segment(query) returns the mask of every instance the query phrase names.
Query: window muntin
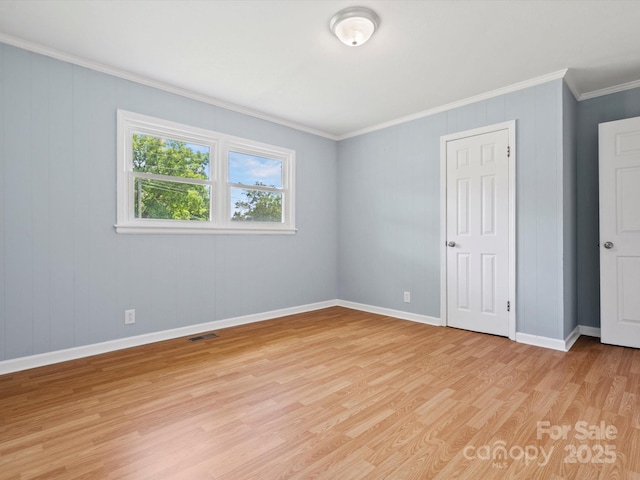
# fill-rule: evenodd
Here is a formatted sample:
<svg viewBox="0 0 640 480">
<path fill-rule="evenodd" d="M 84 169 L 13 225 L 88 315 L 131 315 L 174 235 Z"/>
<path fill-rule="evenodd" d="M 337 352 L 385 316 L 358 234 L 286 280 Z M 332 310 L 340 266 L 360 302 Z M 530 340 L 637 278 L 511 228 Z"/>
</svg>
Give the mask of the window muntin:
<svg viewBox="0 0 640 480">
<path fill-rule="evenodd" d="M 118 110 L 118 219 L 115 230 L 123 233 L 295 233 L 294 204 L 295 152 L 290 150 L 129 112 Z"/>
</svg>

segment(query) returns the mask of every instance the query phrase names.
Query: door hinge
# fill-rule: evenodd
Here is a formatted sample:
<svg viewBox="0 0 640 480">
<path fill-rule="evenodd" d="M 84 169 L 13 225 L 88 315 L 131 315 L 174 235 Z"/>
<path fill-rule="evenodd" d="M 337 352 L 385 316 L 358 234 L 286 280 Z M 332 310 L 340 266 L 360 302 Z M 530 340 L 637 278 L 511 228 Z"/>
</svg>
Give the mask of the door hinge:
<svg viewBox="0 0 640 480">
<path fill-rule="evenodd" d="M 507 157 L 510 158 L 510 146 L 507 146 Z"/>
<path fill-rule="evenodd" d="M 507 301 L 507 312 L 510 312 L 510 301 Z"/>
</svg>

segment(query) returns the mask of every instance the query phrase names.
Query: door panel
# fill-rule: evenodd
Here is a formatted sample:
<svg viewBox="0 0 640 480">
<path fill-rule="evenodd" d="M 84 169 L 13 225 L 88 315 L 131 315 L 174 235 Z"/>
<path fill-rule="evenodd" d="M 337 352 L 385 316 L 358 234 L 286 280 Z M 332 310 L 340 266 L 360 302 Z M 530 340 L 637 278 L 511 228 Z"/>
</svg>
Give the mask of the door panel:
<svg viewBox="0 0 640 480">
<path fill-rule="evenodd" d="M 495 235 L 495 230 L 496 204 L 495 197 L 496 193 L 495 186 L 495 175 L 482 176 L 482 193 L 481 197 L 482 225 L 481 231 L 483 235 Z"/>
<path fill-rule="evenodd" d="M 463 254 L 457 254 L 457 262 L 458 267 L 457 272 L 457 287 L 456 291 L 457 299 L 457 306 L 458 310 L 464 310 L 468 311 L 470 303 L 469 300 L 469 279 L 470 275 L 469 268 L 469 254 Z"/>
<path fill-rule="evenodd" d="M 482 282 L 481 286 L 482 294 L 482 312 L 494 314 L 496 313 L 496 284 L 497 280 L 496 275 L 496 255 L 490 254 L 482 254 Z"/>
<path fill-rule="evenodd" d="M 625 346 L 640 348 L 640 117 L 601 124 L 599 132 L 600 136 L 599 166 L 600 180 L 600 250 L 601 336 L 602 342 Z"/>
<path fill-rule="evenodd" d="M 637 186 L 640 185 L 640 167 L 635 167 L 631 168 L 623 168 L 617 169 L 617 199 L 616 203 L 618 207 L 617 218 L 618 222 L 617 231 L 620 233 L 631 233 L 640 231 L 640 191 Z"/>
<path fill-rule="evenodd" d="M 634 323 L 640 325 L 640 258 L 636 257 L 618 257 L 618 281 L 617 285 L 619 286 L 618 297 L 619 311 L 618 322 L 623 323 Z"/>
<path fill-rule="evenodd" d="M 459 179 L 457 183 L 458 195 L 458 199 L 457 220 L 458 228 L 457 235 L 467 235 L 469 232 L 469 179 Z"/>
<path fill-rule="evenodd" d="M 446 235 L 449 246 L 446 253 L 447 324 L 455 327 L 505 336 L 509 336 L 509 320 L 507 309 L 509 286 L 509 168 L 507 150 L 509 139 L 508 129 L 446 141 Z"/>
</svg>

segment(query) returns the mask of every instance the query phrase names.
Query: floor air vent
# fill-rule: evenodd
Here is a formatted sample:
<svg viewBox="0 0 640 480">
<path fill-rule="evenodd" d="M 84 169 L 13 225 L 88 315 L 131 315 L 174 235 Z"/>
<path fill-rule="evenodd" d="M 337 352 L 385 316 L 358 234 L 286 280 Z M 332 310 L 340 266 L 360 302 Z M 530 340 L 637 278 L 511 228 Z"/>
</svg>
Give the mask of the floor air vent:
<svg viewBox="0 0 640 480">
<path fill-rule="evenodd" d="M 218 335 L 214 333 L 208 333 L 206 334 L 205 334 L 194 337 L 188 339 L 189 342 L 194 342 L 207 339 L 214 338 L 218 337 Z"/>
</svg>

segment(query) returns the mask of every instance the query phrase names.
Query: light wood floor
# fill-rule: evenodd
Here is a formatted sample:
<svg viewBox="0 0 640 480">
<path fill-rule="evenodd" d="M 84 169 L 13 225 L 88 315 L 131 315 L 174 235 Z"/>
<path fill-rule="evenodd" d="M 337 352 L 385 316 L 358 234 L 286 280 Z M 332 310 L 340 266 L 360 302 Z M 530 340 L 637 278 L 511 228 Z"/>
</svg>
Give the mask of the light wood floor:
<svg viewBox="0 0 640 480">
<path fill-rule="evenodd" d="M 581 338 L 568 354 L 519 344 L 506 339 L 449 328 L 433 327 L 336 307 L 316 312 L 217 331 L 221 337 L 194 343 L 179 339 L 16 373 L 0 377 L 0 479 L 113 478 L 136 479 L 394 479 L 640 479 L 640 350 L 601 345 L 597 339 Z M 596 425 L 608 428 L 609 438 L 580 439 L 586 429 L 593 433 Z M 537 426 L 544 421 L 552 433 L 568 425 L 567 438 L 554 440 Z"/>
</svg>

